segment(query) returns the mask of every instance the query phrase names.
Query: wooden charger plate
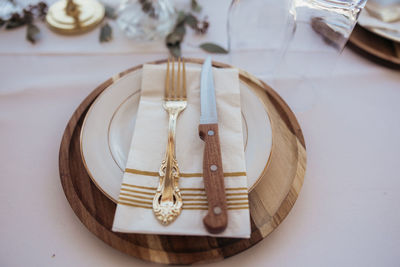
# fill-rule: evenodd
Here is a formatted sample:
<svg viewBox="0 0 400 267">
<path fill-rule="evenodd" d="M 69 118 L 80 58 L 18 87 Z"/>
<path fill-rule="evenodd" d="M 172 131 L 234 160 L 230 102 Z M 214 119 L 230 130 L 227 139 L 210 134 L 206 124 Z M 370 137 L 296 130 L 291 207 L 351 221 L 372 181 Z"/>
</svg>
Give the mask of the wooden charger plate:
<svg viewBox="0 0 400 267">
<path fill-rule="evenodd" d="M 349 40 L 350 46 L 354 50 L 376 62 L 387 66 L 392 68 L 399 69 L 400 67 L 400 43 L 381 37 L 374 33 L 367 30 L 359 25 L 356 25 L 351 35 Z"/>
<path fill-rule="evenodd" d="M 248 73 L 240 71 L 240 79 L 249 85 L 268 108 L 268 112 L 271 122 L 273 141 L 269 163 L 257 183 L 249 193 L 249 201 L 252 233 L 250 239 L 220 238 L 209 237 L 130 234 L 115 233 L 111 231 L 116 205 L 100 191 L 92 181 L 86 171 L 82 160 L 80 148 L 80 137 L 81 127 L 87 111 L 92 103 L 100 93 L 113 83 L 115 79 L 142 67 L 141 65 L 122 72 L 117 76 L 108 80 L 95 89 L 80 105 L 73 114 L 65 130 L 60 147 L 59 160 L 59 167 L 61 182 L 66 196 L 75 213 L 86 227 L 99 238 L 111 246 L 123 252 L 146 261 L 168 264 L 187 264 L 213 262 L 232 256 L 252 246 L 270 234 L 284 219 L 290 211 L 296 200 L 302 185 L 305 173 L 306 157 L 305 143 L 301 129 L 294 115 L 288 106 L 272 88 Z M 196 59 L 185 59 L 189 62 L 201 64 L 204 60 Z M 214 67 L 229 68 L 226 64 L 214 62 Z M 165 59 L 151 63 L 155 64 L 166 63 Z"/>
</svg>

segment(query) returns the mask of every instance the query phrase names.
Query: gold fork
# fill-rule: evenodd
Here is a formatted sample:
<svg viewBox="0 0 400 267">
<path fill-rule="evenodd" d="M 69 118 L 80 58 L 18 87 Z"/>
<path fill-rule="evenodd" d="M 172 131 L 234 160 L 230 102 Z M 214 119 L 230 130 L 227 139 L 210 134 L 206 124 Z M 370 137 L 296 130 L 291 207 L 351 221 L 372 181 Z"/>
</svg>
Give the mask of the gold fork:
<svg viewBox="0 0 400 267">
<path fill-rule="evenodd" d="M 167 225 L 174 221 L 179 215 L 181 211 L 183 203 L 179 187 L 179 180 L 180 174 L 175 154 L 175 136 L 176 124 L 178 116 L 187 107 L 185 63 L 182 57 L 178 59 L 178 69 L 175 81 L 175 59 L 172 57 L 172 64 L 168 58 L 167 71 L 165 81 L 165 89 L 163 106 L 169 115 L 168 139 L 165 157 L 161 164 L 159 172 L 159 184 L 153 200 L 153 211 L 156 217 L 162 224 Z M 170 65 L 172 66 L 172 70 L 170 74 Z"/>
</svg>

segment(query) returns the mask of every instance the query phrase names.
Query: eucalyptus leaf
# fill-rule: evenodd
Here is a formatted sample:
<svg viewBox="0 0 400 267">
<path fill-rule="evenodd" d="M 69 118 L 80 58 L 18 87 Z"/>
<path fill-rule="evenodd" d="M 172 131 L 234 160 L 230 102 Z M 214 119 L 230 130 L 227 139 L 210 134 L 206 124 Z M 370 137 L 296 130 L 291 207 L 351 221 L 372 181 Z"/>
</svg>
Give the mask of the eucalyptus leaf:
<svg viewBox="0 0 400 267">
<path fill-rule="evenodd" d="M 185 24 L 186 16 L 185 12 L 181 11 L 179 11 L 177 20 L 176 24 L 177 26 L 183 24 L 184 22 Z"/>
<path fill-rule="evenodd" d="M 185 24 L 186 16 L 184 12 L 179 12 L 176 25 L 171 33 L 167 35 L 165 40 L 167 48 L 169 49 L 171 55 L 175 57 L 180 57 L 181 55 L 181 44 L 183 41 L 186 31 Z"/>
<path fill-rule="evenodd" d="M 198 19 L 194 16 L 191 14 L 187 14 L 185 18 L 186 25 L 187 23 L 192 29 L 197 30 L 198 28 Z"/>
<path fill-rule="evenodd" d="M 196 12 L 200 12 L 202 9 L 202 7 L 198 4 L 197 0 L 191 0 L 191 9 Z"/>
<path fill-rule="evenodd" d="M 166 36 L 165 41 L 166 46 L 169 50 L 170 54 L 176 57 L 181 57 L 181 45 L 183 42 L 186 32 L 186 24 L 194 30 L 199 34 L 206 34 L 209 24 L 207 20 L 200 21 L 197 17 L 190 13 L 187 13 L 183 11 L 179 11 L 175 26 L 173 30 Z M 210 48 L 210 46 L 216 46 L 211 44 L 206 44 L 204 49 L 209 50 L 214 53 L 228 53 L 225 49 L 217 46 L 220 49 L 216 49 L 213 47 Z M 147 1 L 145 0 L 138 0 L 141 1 Z"/>
<path fill-rule="evenodd" d="M 22 17 L 18 14 L 14 14 L 8 21 L 5 27 L 8 31 L 9 30 L 13 29 L 18 28 L 26 24 L 26 22 L 23 17 Z"/>
<path fill-rule="evenodd" d="M 179 46 L 175 46 L 169 47 L 170 54 L 173 56 L 179 58 L 177 57 L 181 57 L 181 51 L 180 44 Z"/>
<path fill-rule="evenodd" d="M 173 32 L 170 33 L 166 38 L 166 43 L 167 47 L 170 47 L 180 45 L 181 42 L 183 41 L 186 30 L 184 26 L 185 25 L 178 25 L 178 26 L 174 28 Z"/>
<path fill-rule="evenodd" d="M 26 39 L 33 44 L 34 44 L 39 40 L 40 30 L 36 25 L 30 23 L 30 24 L 27 25 Z"/>
<path fill-rule="evenodd" d="M 183 24 L 181 25 L 176 26 L 173 32 L 174 33 L 180 36 L 181 36 L 182 40 L 186 32 L 186 29 L 184 25 Z"/>
<path fill-rule="evenodd" d="M 228 51 L 224 48 L 216 44 L 212 43 L 204 43 L 200 45 L 200 48 L 210 53 L 223 54 L 228 54 Z"/>
<path fill-rule="evenodd" d="M 150 2 L 143 2 L 142 7 L 142 9 L 145 13 L 149 13 L 151 11 L 152 5 Z"/>
<path fill-rule="evenodd" d="M 104 5 L 105 9 L 105 17 L 106 17 L 113 20 L 117 18 L 117 13 L 115 8 L 109 5 L 106 4 Z"/>
<path fill-rule="evenodd" d="M 112 40 L 113 36 L 112 29 L 108 23 L 105 23 L 101 28 L 100 32 L 100 36 L 99 38 L 100 42 L 108 42 Z"/>
<path fill-rule="evenodd" d="M 22 19 L 24 20 L 26 24 L 32 24 L 34 19 L 33 11 L 31 10 L 25 10 L 25 8 L 23 11 L 23 15 Z"/>
<path fill-rule="evenodd" d="M 140 3 L 142 7 L 142 11 L 147 14 L 148 14 L 149 17 L 154 18 L 156 19 L 158 16 L 155 11 L 153 0 L 139 0 L 139 4 Z"/>
</svg>

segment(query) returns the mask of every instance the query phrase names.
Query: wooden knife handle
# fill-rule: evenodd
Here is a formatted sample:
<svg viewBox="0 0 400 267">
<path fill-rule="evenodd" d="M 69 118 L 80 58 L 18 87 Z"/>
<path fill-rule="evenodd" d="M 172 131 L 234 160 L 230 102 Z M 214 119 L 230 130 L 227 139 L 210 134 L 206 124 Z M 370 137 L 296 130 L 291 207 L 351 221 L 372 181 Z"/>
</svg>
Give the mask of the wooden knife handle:
<svg viewBox="0 0 400 267">
<path fill-rule="evenodd" d="M 203 162 L 203 178 L 208 201 L 208 214 L 204 217 L 203 222 L 205 226 L 210 233 L 216 234 L 224 231 L 227 226 L 227 208 L 222 161 L 218 130 L 218 124 L 199 124 L 199 133 L 200 137 L 205 143 Z"/>
</svg>

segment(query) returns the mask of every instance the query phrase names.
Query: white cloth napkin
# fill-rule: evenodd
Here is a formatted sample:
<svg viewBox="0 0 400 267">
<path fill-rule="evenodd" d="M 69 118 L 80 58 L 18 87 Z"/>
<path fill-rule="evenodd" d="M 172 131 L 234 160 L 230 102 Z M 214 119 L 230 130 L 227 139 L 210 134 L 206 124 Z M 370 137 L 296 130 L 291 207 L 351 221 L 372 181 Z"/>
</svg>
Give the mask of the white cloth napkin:
<svg viewBox="0 0 400 267">
<path fill-rule="evenodd" d="M 399 22 L 395 23 L 388 23 L 371 16 L 367 14 L 368 10 L 364 9 L 361 13 L 358 20 L 360 25 L 366 28 L 384 30 L 395 33 L 400 33 L 400 24 Z"/>
<path fill-rule="evenodd" d="M 200 68 L 187 66 L 186 70 L 187 84 L 187 107 L 181 114 L 177 121 L 176 140 L 176 156 L 182 177 L 179 182 L 183 200 L 183 208 L 181 213 L 174 222 L 166 226 L 162 225 L 153 214 L 152 205 L 152 200 L 159 182 L 158 171 L 166 151 L 168 124 L 168 114 L 162 107 L 164 91 L 164 81 L 166 73 L 166 67 L 161 65 L 143 65 L 141 97 L 132 141 L 113 224 L 113 231 L 131 233 L 165 234 L 178 235 L 212 235 L 204 228 L 203 219 L 207 212 L 207 203 L 202 176 L 202 169 L 204 142 L 199 138 L 198 129 L 200 114 Z M 237 69 L 213 69 L 216 94 L 221 149 L 228 205 L 228 226 L 224 232 L 215 236 L 246 238 L 250 237 L 250 219 L 248 205 L 247 184 L 241 116 L 239 83 Z"/>
</svg>

